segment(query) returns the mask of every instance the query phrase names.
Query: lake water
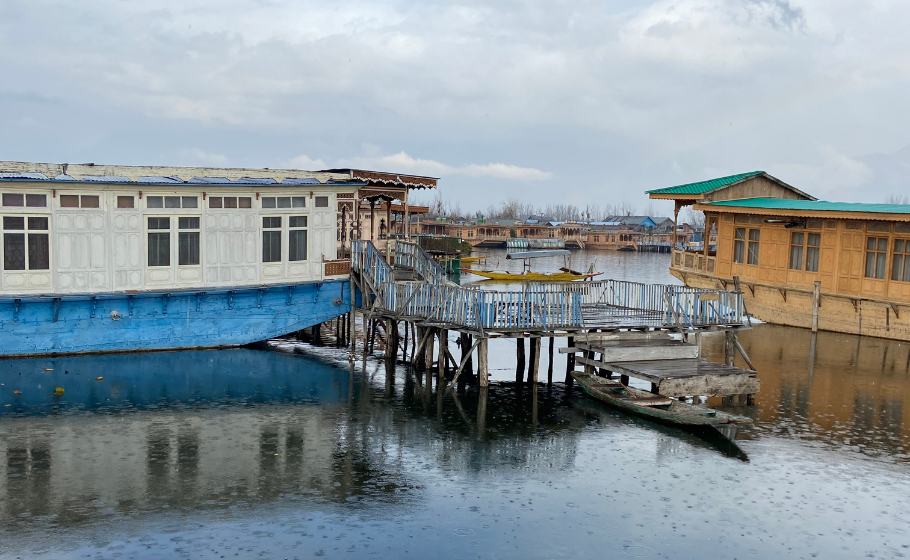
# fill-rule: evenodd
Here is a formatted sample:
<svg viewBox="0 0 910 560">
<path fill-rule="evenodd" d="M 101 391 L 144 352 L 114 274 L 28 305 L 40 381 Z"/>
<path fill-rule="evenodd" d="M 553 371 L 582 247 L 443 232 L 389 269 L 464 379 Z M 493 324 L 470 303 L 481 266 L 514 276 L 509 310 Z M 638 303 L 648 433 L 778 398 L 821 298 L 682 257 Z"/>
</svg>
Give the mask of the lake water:
<svg viewBox="0 0 910 560">
<path fill-rule="evenodd" d="M 686 433 L 614 413 L 579 395 L 567 399 L 561 383 L 530 388 L 495 382 L 487 392 L 483 416 L 479 391 L 432 393 L 402 367 L 388 372 L 379 360 L 349 365 L 343 351 L 284 343 L 266 351 L 247 349 L 0 361 L 0 558 L 627 558 L 892 558 L 910 555 L 910 402 L 910 344 L 821 332 L 814 341 L 807 330 L 759 324 L 740 338 L 756 366 L 763 386 L 754 406 L 729 409 L 755 417 L 755 426 L 738 434 L 746 462 Z M 669 283 L 667 254 L 573 252 L 571 267 L 585 269 L 591 260 L 610 277 Z M 491 342 L 491 378 L 514 381 L 515 341 Z M 722 337 L 703 337 L 705 355 L 722 359 Z M 556 381 L 564 378 L 565 357 L 556 355 Z"/>
</svg>

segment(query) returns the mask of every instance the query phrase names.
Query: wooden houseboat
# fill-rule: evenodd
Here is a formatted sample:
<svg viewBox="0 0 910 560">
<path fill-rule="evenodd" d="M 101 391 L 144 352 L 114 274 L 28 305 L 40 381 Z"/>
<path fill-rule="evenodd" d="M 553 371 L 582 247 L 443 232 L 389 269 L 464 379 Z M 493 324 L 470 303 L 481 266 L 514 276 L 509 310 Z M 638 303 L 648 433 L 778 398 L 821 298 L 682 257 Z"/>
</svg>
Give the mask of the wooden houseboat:
<svg viewBox="0 0 910 560">
<path fill-rule="evenodd" d="M 401 201 L 406 206 L 409 189 L 435 187 L 437 179 L 349 169 L 323 171 L 111 166 L 0 162 L 0 356 L 242 345 L 298 330 L 347 313 L 350 309 L 349 260 L 342 258 L 347 242 L 359 238 L 360 200 Z"/>
<path fill-rule="evenodd" d="M 677 211 L 687 204 L 705 213 L 706 229 L 717 231 L 716 251 L 709 245 L 700 251 L 688 251 L 679 244 L 673 249 L 670 272 L 690 287 L 732 287 L 738 280 L 749 312 L 764 322 L 910 341 L 910 205 L 830 202 L 819 200 L 761 171 L 650 191 L 651 199 L 674 199 Z"/>
</svg>

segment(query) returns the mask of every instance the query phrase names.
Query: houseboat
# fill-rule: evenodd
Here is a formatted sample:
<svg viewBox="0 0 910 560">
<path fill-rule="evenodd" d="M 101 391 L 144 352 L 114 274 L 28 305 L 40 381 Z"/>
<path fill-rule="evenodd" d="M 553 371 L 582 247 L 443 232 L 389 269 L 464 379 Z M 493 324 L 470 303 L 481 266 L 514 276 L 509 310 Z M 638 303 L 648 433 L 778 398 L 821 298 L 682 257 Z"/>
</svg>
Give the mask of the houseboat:
<svg viewBox="0 0 910 560">
<path fill-rule="evenodd" d="M 359 237 L 360 201 L 400 201 L 406 206 L 410 189 L 435 188 L 437 179 L 352 169 L 336 169 L 316 172 L 295 170 L 154 167 L 0 162 L 0 356 L 236 346 L 296 331 L 350 312 L 349 260 L 343 258 L 347 241 Z"/>
<path fill-rule="evenodd" d="M 761 320 L 771 323 L 910 341 L 910 205 L 851 203 L 821 201 L 761 171 L 757 171 L 706 181 L 648 191 L 650 198 L 675 200 L 675 215 L 686 204 L 705 213 L 706 231 L 716 230 L 716 248 L 706 244 L 701 251 L 691 251 L 678 244 L 672 252 L 670 273 L 692 287 L 741 287 L 749 313 Z"/>
</svg>

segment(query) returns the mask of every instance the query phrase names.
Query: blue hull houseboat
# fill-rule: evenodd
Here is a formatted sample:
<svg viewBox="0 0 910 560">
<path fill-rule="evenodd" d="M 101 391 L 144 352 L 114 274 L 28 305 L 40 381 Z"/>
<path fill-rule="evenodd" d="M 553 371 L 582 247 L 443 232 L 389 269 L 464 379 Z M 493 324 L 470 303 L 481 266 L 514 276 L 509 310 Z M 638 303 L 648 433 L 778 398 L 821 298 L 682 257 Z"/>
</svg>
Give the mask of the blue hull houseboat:
<svg viewBox="0 0 910 560">
<path fill-rule="evenodd" d="M 436 179 L 348 169 L 314 172 L 294 170 L 143 167 L 0 162 L 0 264 L 0 356 L 214 347 L 242 345 L 293 332 L 350 312 L 352 292 L 349 280 L 349 261 L 343 257 L 351 239 L 359 238 L 360 202 L 406 202 L 409 189 L 436 187 Z"/>
</svg>

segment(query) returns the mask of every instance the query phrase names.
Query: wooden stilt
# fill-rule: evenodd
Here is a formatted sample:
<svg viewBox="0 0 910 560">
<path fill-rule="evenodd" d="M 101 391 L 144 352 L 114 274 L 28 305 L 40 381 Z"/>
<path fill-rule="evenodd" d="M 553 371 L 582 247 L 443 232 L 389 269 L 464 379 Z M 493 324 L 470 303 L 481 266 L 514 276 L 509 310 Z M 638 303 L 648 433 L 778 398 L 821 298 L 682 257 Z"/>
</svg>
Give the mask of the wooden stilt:
<svg viewBox="0 0 910 560">
<path fill-rule="evenodd" d="M 575 364 L 575 358 L 576 354 L 573 352 L 567 353 L 567 364 L 565 382 L 569 393 L 571 394 L 574 383 L 574 379 L 571 374 L 574 370 Z M 575 344 L 575 339 L 572 335 L 567 338 L 567 344 L 569 348 L 574 348 Z"/>
<path fill-rule="evenodd" d="M 818 319 L 820 303 L 820 281 L 814 281 L 813 301 L 812 324 L 811 331 L 814 333 L 818 331 Z"/>
<path fill-rule="evenodd" d="M 735 352 L 736 352 L 735 345 L 735 334 L 729 330 L 724 331 L 725 341 L 725 361 L 726 365 L 730 366 L 734 366 Z"/>
<path fill-rule="evenodd" d="M 533 337 L 531 340 L 531 353 L 530 368 L 528 374 L 529 381 L 536 385 L 538 382 L 541 345 L 541 337 Z"/>
<path fill-rule="evenodd" d="M 488 361 L 488 343 L 489 339 L 485 338 L 480 338 L 477 345 L 478 361 L 478 383 L 480 388 L 483 389 L 489 386 Z"/>
<path fill-rule="evenodd" d="M 404 335 L 403 339 L 402 360 L 403 362 L 407 362 L 408 356 L 408 351 L 409 329 L 409 324 L 406 320 L 404 323 Z"/>
<path fill-rule="evenodd" d="M 553 372 L 554 362 L 554 337 L 551 336 L 549 339 L 548 349 L 549 348 L 548 360 L 548 364 L 547 381 L 548 386 L 552 385 Z"/>
<path fill-rule="evenodd" d="M 516 338 L 517 348 L 516 382 L 522 383 L 524 379 L 525 363 L 525 343 L 523 337 Z"/>
<path fill-rule="evenodd" d="M 428 374 L 432 375 L 434 352 L 435 333 L 435 329 L 431 327 L 428 327 L 428 333 L 425 351 L 425 360 L 424 369 Z"/>
<path fill-rule="evenodd" d="M 349 314 L 348 336 L 352 354 L 355 352 L 356 340 L 356 289 L 354 280 L 352 275 L 350 285 L 351 311 Z"/>
<path fill-rule="evenodd" d="M 438 357 L 438 368 L 439 386 L 441 387 L 444 381 L 447 359 L 448 330 L 440 329 L 438 331 L 439 344 Z"/>
</svg>

